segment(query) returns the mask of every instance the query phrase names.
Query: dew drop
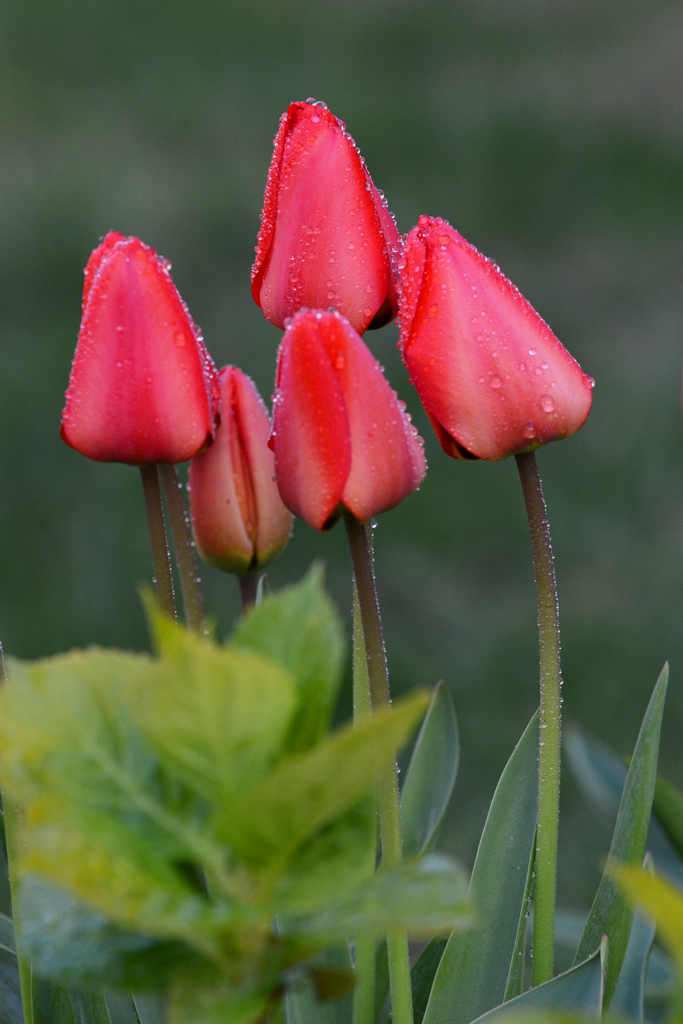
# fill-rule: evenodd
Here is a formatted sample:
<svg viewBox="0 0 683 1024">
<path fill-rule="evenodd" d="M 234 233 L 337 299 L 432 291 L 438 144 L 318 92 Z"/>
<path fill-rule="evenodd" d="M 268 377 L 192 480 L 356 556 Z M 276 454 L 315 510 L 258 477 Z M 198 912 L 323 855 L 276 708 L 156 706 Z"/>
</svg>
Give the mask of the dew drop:
<svg viewBox="0 0 683 1024">
<path fill-rule="evenodd" d="M 498 375 L 494 375 L 490 381 L 490 386 L 495 389 L 499 389 L 502 385 L 502 380 Z"/>
<path fill-rule="evenodd" d="M 527 351 L 530 356 L 534 356 L 538 353 L 537 352 L 535 349 L 531 348 Z"/>
<path fill-rule="evenodd" d="M 523 431 L 524 436 L 528 439 L 532 439 L 535 435 L 536 432 L 534 423 L 530 421 L 524 426 Z"/>
<path fill-rule="evenodd" d="M 555 404 L 553 398 L 549 395 L 546 394 L 541 396 L 540 402 L 544 412 L 548 413 L 552 413 L 555 408 Z"/>
<path fill-rule="evenodd" d="M 428 316 L 432 318 L 436 317 L 438 314 L 438 304 L 434 302 L 430 307 L 428 311 Z"/>
<path fill-rule="evenodd" d="M 583 377 L 584 385 L 589 389 L 593 389 L 595 385 L 595 380 L 590 375 L 584 374 Z"/>
</svg>

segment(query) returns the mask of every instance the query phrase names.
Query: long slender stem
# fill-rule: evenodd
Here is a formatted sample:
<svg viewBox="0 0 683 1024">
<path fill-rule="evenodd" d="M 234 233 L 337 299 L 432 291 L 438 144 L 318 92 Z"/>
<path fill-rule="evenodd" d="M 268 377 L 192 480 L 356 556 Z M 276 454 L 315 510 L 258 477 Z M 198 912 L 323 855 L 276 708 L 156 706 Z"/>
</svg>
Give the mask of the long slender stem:
<svg viewBox="0 0 683 1024">
<path fill-rule="evenodd" d="M 145 500 L 152 553 L 155 588 L 158 605 L 161 611 L 174 618 L 176 617 L 171 564 L 164 521 L 157 465 L 140 466 L 141 476 Z"/>
<path fill-rule="evenodd" d="M 539 799 L 536 850 L 532 983 L 537 985 L 550 979 L 554 972 L 554 923 L 556 888 L 559 808 L 561 732 L 561 689 L 560 644 L 557 592 L 549 527 L 541 482 L 534 452 L 515 455 L 522 486 L 530 530 L 537 594 L 540 665 L 540 716 Z"/>
<path fill-rule="evenodd" d="M 189 629 L 202 634 L 205 629 L 202 593 L 198 576 L 198 568 L 194 545 L 187 512 L 182 493 L 182 488 L 175 465 L 159 464 L 159 472 L 170 523 L 179 575 L 186 622 Z"/>
<path fill-rule="evenodd" d="M 370 547 L 368 543 L 366 528 L 347 513 L 344 518 L 349 542 L 358 597 L 367 664 L 371 706 L 373 710 L 390 704 L 389 679 Z M 389 868 L 398 864 L 402 861 L 402 847 L 397 770 L 395 760 L 391 759 L 380 771 L 377 779 L 381 845 L 383 864 Z M 387 935 L 391 998 L 394 1024 L 413 1024 L 411 981 L 407 934 L 403 930 Z"/>
</svg>

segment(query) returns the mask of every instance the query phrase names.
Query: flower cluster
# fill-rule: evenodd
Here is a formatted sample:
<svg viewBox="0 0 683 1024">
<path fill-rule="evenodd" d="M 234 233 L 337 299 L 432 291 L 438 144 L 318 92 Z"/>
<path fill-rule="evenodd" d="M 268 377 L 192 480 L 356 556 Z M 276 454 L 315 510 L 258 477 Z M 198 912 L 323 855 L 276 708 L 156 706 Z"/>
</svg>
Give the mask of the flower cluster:
<svg viewBox="0 0 683 1024">
<path fill-rule="evenodd" d="M 63 413 L 62 434 L 68 444 L 94 459 L 141 466 L 190 460 L 191 506 L 197 545 L 206 560 L 238 574 L 254 572 L 282 550 L 290 533 L 290 512 L 325 531 L 344 513 L 362 523 L 397 504 L 420 485 L 426 470 L 421 440 L 360 335 L 367 329 L 385 324 L 400 310 L 400 350 L 443 450 L 457 458 L 502 459 L 576 432 L 589 414 L 592 382 L 503 273 L 442 219 L 426 217 L 403 239 L 350 134 L 324 104 L 310 100 L 292 104 L 281 119 L 268 178 L 252 278 L 252 295 L 267 319 L 285 332 L 278 354 L 273 426 L 252 382 L 233 366 L 222 369 L 219 379 L 199 333 L 171 280 L 169 263 L 140 241 L 110 231 L 86 266 L 82 324 Z"/>
</svg>

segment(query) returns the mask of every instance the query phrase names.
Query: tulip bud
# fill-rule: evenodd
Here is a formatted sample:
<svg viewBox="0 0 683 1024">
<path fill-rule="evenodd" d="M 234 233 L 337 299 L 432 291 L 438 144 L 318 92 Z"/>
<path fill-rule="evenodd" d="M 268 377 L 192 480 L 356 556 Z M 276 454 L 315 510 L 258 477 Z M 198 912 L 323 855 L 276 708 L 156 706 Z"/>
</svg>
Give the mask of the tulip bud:
<svg viewBox="0 0 683 1024">
<path fill-rule="evenodd" d="M 266 409 L 252 381 L 236 367 L 226 366 L 220 372 L 220 423 L 212 446 L 192 459 L 189 472 L 191 517 L 198 551 L 206 561 L 226 571 L 241 575 L 258 570 L 278 555 L 287 544 L 291 531 L 292 517 L 282 503 L 274 477 L 274 457 L 268 446 L 270 422 Z"/>
<path fill-rule="evenodd" d="M 453 457 L 499 460 L 575 433 L 585 421 L 591 408 L 593 379 L 585 374 L 532 307 L 492 261 L 484 257 L 443 219 L 422 217 L 406 239 L 401 271 L 400 342 L 403 358 L 444 451 Z"/>
<path fill-rule="evenodd" d="M 353 327 L 338 312 L 305 310 L 298 313 L 289 324 L 279 350 L 272 438 L 277 481 L 284 504 L 317 530 L 329 529 L 346 509 L 360 522 L 365 522 L 378 513 L 390 509 L 419 486 L 426 472 L 422 443 L 405 410 L 383 376 L 381 368 Z"/>
<path fill-rule="evenodd" d="M 90 257 L 85 272 L 82 321 L 62 418 L 61 434 L 66 443 L 90 458 L 101 462 L 116 461 L 139 466 L 160 462 L 176 463 L 188 460 L 213 438 L 218 390 L 216 371 L 201 336 L 171 279 L 170 264 L 138 239 L 111 231 Z"/>
<path fill-rule="evenodd" d="M 281 120 L 268 177 L 252 279 L 252 296 L 270 322 L 283 329 L 286 319 L 303 307 L 337 308 L 360 334 L 370 326 L 382 326 L 396 315 L 396 261 L 400 248 L 400 236 L 383 198 L 373 184 L 363 160 L 344 124 L 323 105 L 311 100 L 292 104 Z"/>
</svg>

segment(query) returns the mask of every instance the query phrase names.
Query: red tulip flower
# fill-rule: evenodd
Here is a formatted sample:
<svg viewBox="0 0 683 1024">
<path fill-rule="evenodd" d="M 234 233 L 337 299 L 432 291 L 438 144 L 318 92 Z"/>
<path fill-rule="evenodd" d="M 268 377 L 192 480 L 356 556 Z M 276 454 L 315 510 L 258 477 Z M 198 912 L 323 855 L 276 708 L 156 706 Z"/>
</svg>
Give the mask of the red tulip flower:
<svg viewBox="0 0 683 1024">
<path fill-rule="evenodd" d="M 484 257 L 443 219 L 423 217 L 406 239 L 401 271 L 400 340 L 404 360 L 444 451 L 453 457 L 498 460 L 574 434 L 585 421 L 591 408 L 593 380 L 585 374 L 532 307 L 492 261 Z"/>
<path fill-rule="evenodd" d="M 279 351 L 271 444 L 274 450 L 277 481 L 285 505 L 317 530 L 329 529 L 345 509 L 363 524 L 378 513 L 390 509 L 419 486 L 427 472 L 421 440 L 404 409 L 384 377 L 381 368 L 353 327 L 338 312 L 303 310 L 289 323 Z"/>
<path fill-rule="evenodd" d="M 281 120 L 268 177 L 252 279 L 252 295 L 267 319 L 283 330 L 286 320 L 302 308 L 337 308 L 360 334 L 370 326 L 382 326 L 396 314 L 395 266 L 400 248 L 400 236 L 382 196 L 375 187 L 351 136 L 345 131 L 345 125 L 324 106 L 311 100 L 292 104 Z"/>
<path fill-rule="evenodd" d="M 88 457 L 101 462 L 116 461 L 139 466 L 157 463 L 179 463 L 194 456 L 213 437 L 218 393 L 216 370 L 202 339 L 169 275 L 169 263 L 138 239 L 111 231 L 90 257 L 85 272 L 82 321 L 63 412 L 61 434 L 66 443 Z"/>
<path fill-rule="evenodd" d="M 258 570 L 278 555 L 287 543 L 291 532 L 292 517 L 282 503 L 274 476 L 274 456 L 268 445 L 270 430 L 269 416 L 253 382 L 236 367 L 226 366 L 220 372 L 220 424 L 213 444 L 191 460 L 189 472 L 191 516 L 197 547 L 205 560 L 226 571 L 242 575 Z"/>
</svg>

